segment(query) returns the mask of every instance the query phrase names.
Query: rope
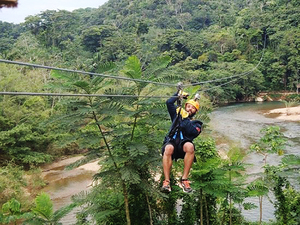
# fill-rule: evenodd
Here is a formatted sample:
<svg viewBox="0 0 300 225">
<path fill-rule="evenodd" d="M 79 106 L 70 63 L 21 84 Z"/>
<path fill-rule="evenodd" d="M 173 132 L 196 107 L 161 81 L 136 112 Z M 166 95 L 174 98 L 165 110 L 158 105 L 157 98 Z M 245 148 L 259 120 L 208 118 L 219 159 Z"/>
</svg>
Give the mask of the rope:
<svg viewBox="0 0 300 225">
<path fill-rule="evenodd" d="M 125 77 L 119 76 L 115 76 L 103 74 L 96 73 L 83 71 L 68 69 L 54 67 L 28 63 L 23 62 L 13 61 L 2 59 L 0 59 L 0 62 L 11 64 L 13 64 L 25 66 L 31 66 L 31 67 L 47 69 L 62 71 L 67 72 L 80 73 L 86 75 L 98 76 L 113 79 L 117 79 L 131 81 L 141 82 L 154 84 L 158 85 L 169 86 L 178 86 L 175 84 L 163 83 L 152 81 L 140 79 L 136 79 Z"/>
</svg>

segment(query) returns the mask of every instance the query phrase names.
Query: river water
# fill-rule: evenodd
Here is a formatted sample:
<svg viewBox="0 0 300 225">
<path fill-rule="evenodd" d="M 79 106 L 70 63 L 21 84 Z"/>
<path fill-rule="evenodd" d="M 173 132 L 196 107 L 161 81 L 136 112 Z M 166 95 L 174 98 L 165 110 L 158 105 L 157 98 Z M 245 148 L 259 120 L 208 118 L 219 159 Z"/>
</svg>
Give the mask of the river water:
<svg viewBox="0 0 300 225">
<path fill-rule="evenodd" d="M 241 103 L 222 107 L 215 109 L 211 115 L 211 120 L 208 129 L 212 131 L 213 136 L 217 139 L 218 147 L 234 142 L 246 151 L 248 150 L 250 145 L 256 141 L 261 137 L 260 130 L 266 126 L 277 125 L 281 127 L 285 135 L 289 141 L 289 145 L 286 149 L 286 153 L 290 153 L 299 155 L 300 135 L 300 122 L 290 122 L 277 119 L 273 116 L 266 116 L 265 113 L 272 109 L 279 108 L 283 108 L 286 106 L 281 102 L 265 102 L 261 103 Z M 52 165 L 48 168 L 44 168 L 44 177 L 49 184 L 45 187 L 44 191 L 50 194 L 55 210 L 71 202 L 71 196 L 77 194 L 82 191 L 88 191 L 90 187 L 92 175 L 97 171 L 97 167 L 95 163 L 69 171 L 64 170 L 64 166 L 76 160 L 79 158 L 73 158 L 64 160 Z M 253 165 L 247 169 L 249 174 L 260 172 L 263 165 L 262 156 L 252 153 L 246 156 L 245 162 Z M 268 221 L 274 218 L 274 207 L 267 199 L 263 199 L 263 221 Z M 255 209 L 248 211 L 241 211 L 246 219 L 252 221 L 258 221 L 259 217 L 259 209 Z M 60 221 L 65 225 L 76 223 L 76 209 Z M 267 162 L 272 165 L 277 165 L 280 161 L 280 157 L 276 155 L 270 155 Z M 258 205 L 258 198 L 251 198 L 246 200 Z"/>
<path fill-rule="evenodd" d="M 300 121 L 295 122 L 284 121 L 276 118 L 277 115 L 271 115 L 273 114 L 266 115 L 267 111 L 277 108 L 286 108 L 283 102 L 264 102 L 262 103 L 242 103 L 230 105 L 225 107 L 221 107 L 213 111 L 211 117 L 210 128 L 220 143 L 219 147 L 224 145 L 224 142 L 233 142 L 235 143 L 247 152 L 249 152 L 249 146 L 260 139 L 262 135 L 260 132 L 261 129 L 268 126 L 279 126 L 284 135 L 288 140 L 288 145 L 286 148 L 285 154 L 292 154 L 299 155 L 300 151 L 299 147 L 300 143 Z M 264 164 L 262 156 L 255 153 L 248 153 L 245 158 L 244 162 L 251 165 L 247 169 L 247 174 L 255 174 L 261 172 Z M 263 201 L 263 221 L 268 221 L 274 219 L 274 207 L 266 197 Z M 255 209 L 242 212 L 246 219 L 250 221 L 259 221 L 259 208 Z M 275 154 L 270 154 L 267 159 L 267 163 L 271 165 L 278 165 L 282 157 Z M 246 202 L 251 202 L 258 206 L 258 198 L 248 198 Z M 272 195 L 269 199 L 274 199 Z M 256 177 L 252 176 L 252 180 Z"/>
<path fill-rule="evenodd" d="M 49 184 L 42 190 L 49 194 L 53 203 L 53 210 L 55 211 L 71 203 L 72 202 L 71 197 L 83 191 L 88 191 L 92 186 L 92 177 L 99 169 L 98 163 L 96 162 L 89 163 L 83 166 L 70 170 L 65 170 L 66 166 L 82 158 L 82 156 L 75 157 L 69 158 L 50 164 L 43 168 L 43 174 L 44 180 Z M 76 212 L 81 209 L 76 208 L 66 216 L 59 221 L 64 225 L 70 225 L 76 223 Z"/>
</svg>

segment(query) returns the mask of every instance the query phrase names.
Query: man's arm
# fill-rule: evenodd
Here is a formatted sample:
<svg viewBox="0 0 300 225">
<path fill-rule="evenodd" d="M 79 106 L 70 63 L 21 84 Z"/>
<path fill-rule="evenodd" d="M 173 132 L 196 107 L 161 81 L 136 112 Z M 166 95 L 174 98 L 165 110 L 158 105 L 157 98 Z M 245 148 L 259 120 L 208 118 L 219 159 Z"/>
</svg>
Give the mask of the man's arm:
<svg viewBox="0 0 300 225">
<path fill-rule="evenodd" d="M 173 95 L 175 96 L 173 96 L 166 101 L 167 108 L 172 121 L 172 123 L 175 119 L 177 115 L 176 111 L 177 105 L 176 107 L 175 102 L 178 98 L 177 94 L 177 93 Z"/>
<path fill-rule="evenodd" d="M 194 120 L 192 121 L 188 120 L 184 120 L 183 123 L 183 127 L 185 135 L 189 138 L 193 139 L 195 138 L 201 133 L 202 129 L 202 122 L 198 120 Z"/>
</svg>

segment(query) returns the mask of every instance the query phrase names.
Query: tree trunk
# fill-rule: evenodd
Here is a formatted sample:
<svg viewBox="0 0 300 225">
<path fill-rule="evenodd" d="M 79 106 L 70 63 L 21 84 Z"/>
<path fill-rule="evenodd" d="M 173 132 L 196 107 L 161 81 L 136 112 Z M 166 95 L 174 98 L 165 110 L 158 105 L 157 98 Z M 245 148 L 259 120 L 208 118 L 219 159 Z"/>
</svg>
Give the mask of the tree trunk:
<svg viewBox="0 0 300 225">
<path fill-rule="evenodd" d="M 148 194 L 146 192 L 146 199 L 148 207 L 149 215 L 149 224 L 152 225 L 153 225 L 152 214 L 152 212 L 149 200 Z"/>
<path fill-rule="evenodd" d="M 263 196 L 259 196 L 259 201 L 260 213 L 259 224 L 263 223 L 262 222 L 262 206 Z"/>
<path fill-rule="evenodd" d="M 209 225 L 209 218 L 208 205 L 206 199 L 206 195 L 203 195 L 203 197 L 205 205 L 206 219 L 206 224 Z"/>
<path fill-rule="evenodd" d="M 124 199 L 125 206 L 126 216 L 127 225 L 131 225 L 130 214 L 129 207 L 129 203 L 128 194 L 125 182 L 122 180 L 123 191 Z"/>
<path fill-rule="evenodd" d="M 109 155 L 112 160 L 117 171 L 120 177 L 120 178 L 122 185 L 124 198 L 125 208 L 126 215 L 127 225 L 131 225 L 130 215 L 129 206 L 129 201 L 128 194 L 125 182 L 121 179 L 121 175 L 118 167 L 116 162 L 115 161 L 110 148 L 102 130 L 100 125 L 98 121 L 98 119 L 94 111 L 93 114 L 93 115 L 99 130 L 102 136 L 106 146 L 108 150 Z"/>
<path fill-rule="evenodd" d="M 202 193 L 202 189 L 200 189 L 200 225 L 203 225 L 203 204 Z"/>
</svg>

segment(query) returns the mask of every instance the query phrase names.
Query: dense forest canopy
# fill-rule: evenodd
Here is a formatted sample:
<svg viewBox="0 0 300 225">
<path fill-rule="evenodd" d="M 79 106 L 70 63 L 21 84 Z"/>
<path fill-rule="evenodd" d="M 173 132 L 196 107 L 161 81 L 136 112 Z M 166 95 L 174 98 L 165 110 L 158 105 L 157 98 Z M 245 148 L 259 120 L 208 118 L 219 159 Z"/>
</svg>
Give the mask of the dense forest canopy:
<svg viewBox="0 0 300 225">
<path fill-rule="evenodd" d="M 203 135 L 196 144 L 201 158 L 192 177 L 199 191 L 192 197 L 176 194 L 169 196 L 168 204 L 164 201 L 166 197 L 153 188 L 158 183 L 153 179 L 160 167 L 160 155 L 158 149 L 170 124 L 163 98 L 147 98 L 142 96 L 171 96 L 176 90 L 175 86 L 179 82 L 189 86 L 185 90 L 192 95 L 198 92 L 202 95 L 199 118 L 206 124 L 214 104 L 241 101 L 251 101 L 261 92 L 295 92 L 299 82 L 300 56 L 300 2 L 296 0 L 189 0 L 110 0 L 99 8 L 78 9 L 71 12 L 63 10 L 47 10 L 37 15 L 27 17 L 24 23 L 14 24 L 0 21 L 0 59 L 102 74 L 132 78 L 131 82 L 78 73 L 16 65 L 0 62 L 0 91 L 5 92 L 56 93 L 86 94 L 86 97 L 36 96 L 20 96 L 0 95 L 0 180 L 1 204 L 8 208 L 25 198 L 21 190 L 25 184 L 20 171 L 24 169 L 29 170 L 63 155 L 85 153 L 85 159 L 72 166 L 77 166 L 95 159 L 101 159 L 102 169 L 95 176 L 102 184 L 84 197 L 78 197 L 77 203 L 86 209 L 79 216 L 82 225 L 90 215 L 97 224 L 130 224 L 130 217 L 133 224 L 164 224 L 168 219 L 168 224 L 193 224 L 198 221 L 214 224 L 232 224 L 232 220 L 243 223 L 237 208 L 231 208 L 231 201 L 241 203 L 246 196 L 263 197 L 266 185 L 258 182 L 243 190 L 240 170 L 244 169 L 238 154 L 233 151 L 231 160 L 224 162 L 217 156 L 215 142 L 207 135 Z M 277 221 L 300 222 L 292 216 L 300 214 L 293 206 L 298 206 L 299 192 L 284 193 L 283 186 L 289 185 L 276 168 L 268 167 L 265 176 L 272 179 L 277 199 Z M 260 151 L 279 152 L 283 142 L 278 129 L 265 129 L 266 137 L 254 147 Z M 280 207 L 284 205 L 283 196 L 296 199 L 291 206 L 289 218 Z M 175 206 L 178 198 L 185 203 L 180 219 L 176 217 Z M 121 99 L 117 97 L 97 98 L 89 96 L 95 94 L 127 95 L 135 97 Z M 9 210 L 0 212 L 0 221 L 6 221 Z M 36 202 L 49 202 L 47 196 L 39 195 Z M 57 214 L 48 211 L 50 221 L 58 219 Z M 272 146 L 267 146 L 273 139 L 278 141 Z M 154 82 L 174 85 L 158 86 Z M 23 210 L 29 212 L 29 202 Z M 154 83 L 144 83 L 137 80 L 146 80 Z M 232 218 L 232 212 L 238 213 Z"/>
</svg>

